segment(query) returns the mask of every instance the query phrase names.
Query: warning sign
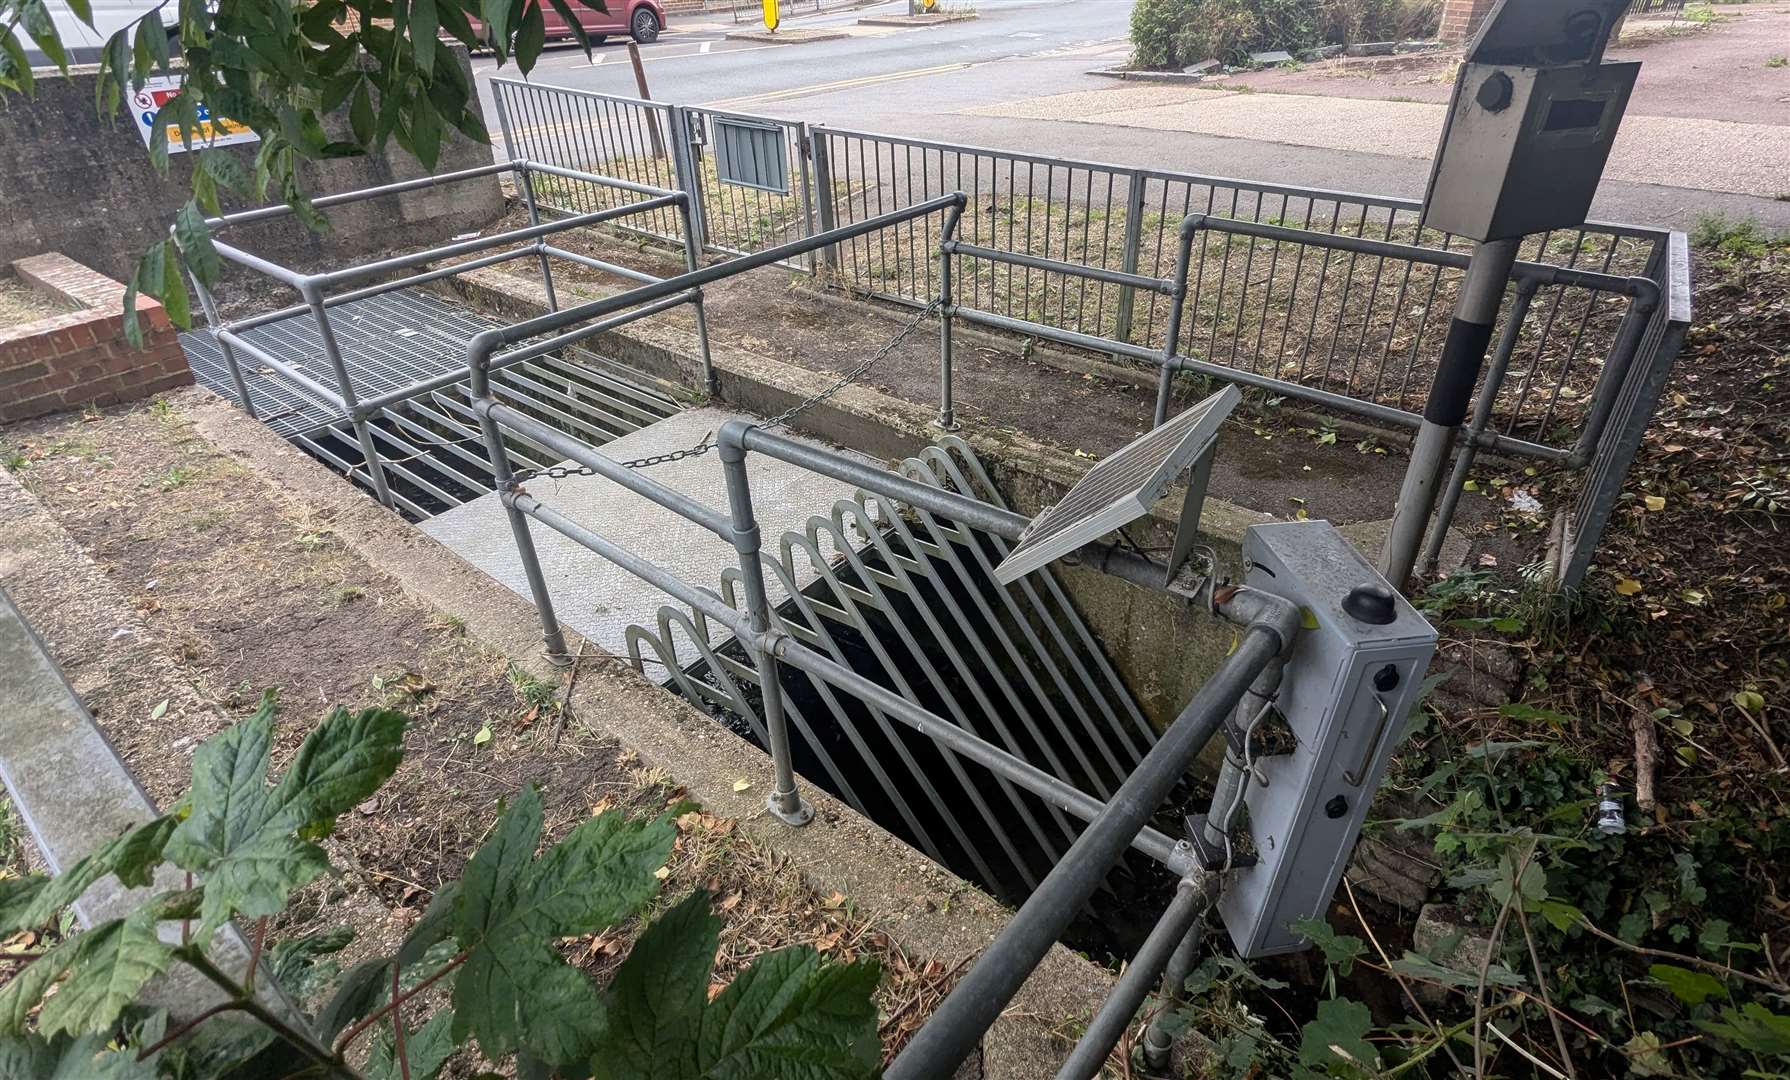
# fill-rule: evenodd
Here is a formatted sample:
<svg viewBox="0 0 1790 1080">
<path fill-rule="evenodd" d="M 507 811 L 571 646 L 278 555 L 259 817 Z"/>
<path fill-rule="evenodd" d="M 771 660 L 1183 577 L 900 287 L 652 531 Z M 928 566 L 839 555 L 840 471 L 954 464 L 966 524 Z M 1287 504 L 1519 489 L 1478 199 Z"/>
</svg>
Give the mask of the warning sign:
<svg viewBox="0 0 1790 1080">
<path fill-rule="evenodd" d="M 182 91 L 182 76 L 151 77 L 133 96 L 133 112 L 137 126 L 147 146 L 151 143 L 163 106 Z M 258 141 L 258 135 L 245 125 L 226 119 L 213 119 L 205 105 L 200 103 L 196 111 L 198 122 L 192 130 L 193 145 L 197 147 L 214 147 Z M 169 124 L 167 132 L 167 143 L 170 154 L 186 151 L 178 124 Z"/>
</svg>

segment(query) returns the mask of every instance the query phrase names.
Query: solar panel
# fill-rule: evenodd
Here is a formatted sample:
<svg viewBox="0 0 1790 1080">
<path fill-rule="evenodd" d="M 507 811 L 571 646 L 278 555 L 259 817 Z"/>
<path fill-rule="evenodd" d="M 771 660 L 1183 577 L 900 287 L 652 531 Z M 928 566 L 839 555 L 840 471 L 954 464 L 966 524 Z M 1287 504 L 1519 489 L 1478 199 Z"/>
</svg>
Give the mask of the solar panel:
<svg viewBox="0 0 1790 1080">
<path fill-rule="evenodd" d="M 1182 471 L 1210 452 L 1220 426 L 1241 398 L 1236 386 L 1229 386 L 1198 403 L 1099 462 L 1056 503 L 1040 513 L 993 574 L 1005 585 L 1146 514 Z M 1181 532 L 1191 534 L 1193 523 L 1183 521 Z"/>
</svg>

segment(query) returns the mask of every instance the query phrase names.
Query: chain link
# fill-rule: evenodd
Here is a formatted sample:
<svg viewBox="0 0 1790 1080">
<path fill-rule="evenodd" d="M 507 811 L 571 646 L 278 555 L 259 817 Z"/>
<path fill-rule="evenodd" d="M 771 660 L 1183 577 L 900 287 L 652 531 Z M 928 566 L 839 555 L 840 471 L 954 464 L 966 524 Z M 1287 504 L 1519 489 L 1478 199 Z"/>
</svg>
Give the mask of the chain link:
<svg viewBox="0 0 1790 1080">
<path fill-rule="evenodd" d="M 771 430 L 785 426 L 798 415 L 830 398 L 862 377 L 906 342 L 939 307 L 939 302 L 934 300 L 912 318 L 880 349 L 848 370 L 829 386 L 765 421 L 752 425 L 757 430 Z M 641 469 L 701 456 L 715 448 L 715 443 L 707 436 L 694 446 L 664 453 L 616 463 L 626 469 Z M 595 475 L 597 471 L 587 466 L 554 466 L 546 468 L 521 470 L 514 474 L 513 485 L 519 485 L 529 480 L 540 478 L 560 480 L 575 476 Z"/>
</svg>

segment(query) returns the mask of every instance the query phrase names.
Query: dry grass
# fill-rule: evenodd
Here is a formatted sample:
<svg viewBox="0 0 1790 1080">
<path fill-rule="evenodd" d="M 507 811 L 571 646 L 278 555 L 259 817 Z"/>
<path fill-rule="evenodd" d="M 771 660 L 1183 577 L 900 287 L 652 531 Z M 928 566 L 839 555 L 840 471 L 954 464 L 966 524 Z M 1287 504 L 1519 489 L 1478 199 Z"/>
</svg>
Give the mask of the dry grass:
<svg viewBox="0 0 1790 1080">
<path fill-rule="evenodd" d="M 75 306 L 59 300 L 29 286 L 12 275 L 0 275 L 0 328 L 19 326 L 56 315 L 77 310 Z"/>
</svg>

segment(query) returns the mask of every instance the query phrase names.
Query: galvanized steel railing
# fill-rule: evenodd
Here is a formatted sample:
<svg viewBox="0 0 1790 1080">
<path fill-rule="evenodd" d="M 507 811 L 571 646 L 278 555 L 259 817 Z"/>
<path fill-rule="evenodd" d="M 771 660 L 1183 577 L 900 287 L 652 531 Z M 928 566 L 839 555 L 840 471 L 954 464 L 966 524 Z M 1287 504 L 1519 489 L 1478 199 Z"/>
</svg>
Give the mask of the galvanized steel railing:
<svg viewBox="0 0 1790 1080">
<path fill-rule="evenodd" d="M 1099 163 L 825 127 L 494 79 L 493 89 L 513 152 L 567 166 L 632 176 L 670 174 L 697 196 L 692 216 L 702 250 L 735 255 L 879 217 L 956 190 L 969 196 L 956 229 L 955 297 L 967 316 L 995 328 L 1048 327 L 1055 342 L 1149 362 L 1168 330 L 1187 370 L 1281 394 L 1399 428 L 1416 426 L 1466 262 L 1466 244 L 1422 225 L 1416 201 Z M 1524 280 L 1507 298 L 1499 355 L 1487 367 L 1456 476 L 1465 478 L 1476 446 L 1586 469 L 1586 481 L 1556 540 L 1561 582 L 1580 581 L 1688 320 L 1688 304 L 1661 304 L 1637 313 L 1635 279 L 1645 278 L 1668 297 L 1684 290 L 1689 265 L 1674 253 L 1680 234 L 1621 225 L 1590 224 L 1525 239 L 1519 258 L 1563 273 Z M 792 264 L 856 293 L 917 305 L 935 301 L 951 264 L 936 257 L 941 223 L 923 216 L 822 248 Z M 777 126 L 802 190 L 779 195 L 722 183 L 703 148 L 717 116 Z M 1181 260 L 1177 227 L 1189 215 L 1214 223 Z M 564 213 L 587 212 L 593 205 L 567 191 L 542 203 Z M 1188 284 L 1182 297 L 1160 286 L 1185 270 Z M 662 131 L 671 141 L 655 143 L 641 131 Z"/>
</svg>

